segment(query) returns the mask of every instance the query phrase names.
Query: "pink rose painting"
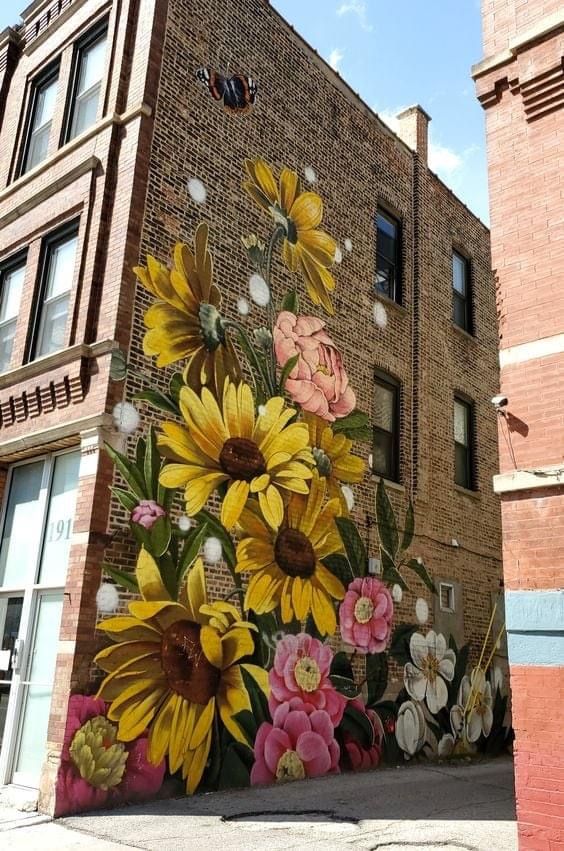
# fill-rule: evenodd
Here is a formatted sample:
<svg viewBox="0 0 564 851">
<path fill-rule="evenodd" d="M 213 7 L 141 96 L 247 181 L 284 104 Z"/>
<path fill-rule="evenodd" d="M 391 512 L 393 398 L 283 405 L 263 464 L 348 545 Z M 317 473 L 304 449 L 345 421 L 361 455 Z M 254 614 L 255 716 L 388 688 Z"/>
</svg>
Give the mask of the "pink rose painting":
<svg viewBox="0 0 564 851">
<path fill-rule="evenodd" d="M 385 584 L 375 577 L 355 578 L 349 585 L 339 609 L 339 619 L 342 638 L 347 643 L 353 645 L 360 653 L 379 653 L 385 650 L 390 636 L 394 609 L 391 595 Z"/>
<path fill-rule="evenodd" d="M 273 332 L 274 347 L 278 366 L 282 369 L 289 359 L 297 355 L 299 360 L 290 372 L 285 387 L 294 402 L 298 404 L 305 410 L 331 422 L 350 413 L 356 406 L 356 397 L 343 366 L 341 354 L 325 330 L 326 323 L 315 316 L 298 316 L 288 311 L 283 311 L 278 316 Z"/>
<path fill-rule="evenodd" d="M 264 784 L 316 777 L 331 773 L 338 773 L 340 750 L 335 738 L 333 725 L 327 711 L 315 709 L 298 698 L 294 698 L 290 701 L 282 704 L 275 711 L 272 724 L 265 722 L 259 727 L 254 746 L 255 762 L 251 771 L 251 784 Z"/>
<path fill-rule="evenodd" d="M 329 677 L 333 653 L 329 646 L 305 633 L 295 635 L 287 635 L 277 643 L 273 666 L 269 673 L 270 694 L 269 701 L 270 712 L 273 716 L 278 706 L 297 697 L 314 709 L 324 710 L 329 716 L 334 727 L 341 722 L 347 699 L 335 689 Z"/>
<path fill-rule="evenodd" d="M 131 514 L 131 520 L 147 529 L 151 529 L 157 520 L 161 517 L 166 516 L 166 512 L 158 503 L 153 500 L 141 500 L 138 505 L 134 508 Z"/>
<path fill-rule="evenodd" d="M 366 709 L 362 701 L 355 697 L 349 704 L 360 712 L 366 715 L 373 729 L 374 741 L 370 748 L 365 748 L 347 732 L 343 732 L 343 743 L 344 747 L 342 755 L 343 768 L 349 768 L 356 772 L 375 768 L 379 765 L 382 755 L 382 747 L 384 736 L 384 730 L 380 718 L 374 710 Z"/>
<path fill-rule="evenodd" d="M 145 799 L 155 795 L 161 787 L 165 771 L 165 760 L 155 767 L 147 760 L 147 737 L 143 735 L 131 742 L 124 743 L 117 741 L 117 726 L 106 718 L 107 705 L 102 699 L 77 694 L 70 697 L 61 762 L 57 782 L 57 816 L 79 811 L 94 809 L 121 802 Z"/>
</svg>

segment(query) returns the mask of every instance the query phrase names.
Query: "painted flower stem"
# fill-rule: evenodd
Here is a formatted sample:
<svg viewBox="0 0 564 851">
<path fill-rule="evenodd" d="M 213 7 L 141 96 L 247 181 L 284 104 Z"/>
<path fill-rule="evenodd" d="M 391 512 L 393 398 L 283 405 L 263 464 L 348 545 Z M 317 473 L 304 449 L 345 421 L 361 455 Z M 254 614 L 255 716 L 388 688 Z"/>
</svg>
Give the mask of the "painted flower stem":
<svg viewBox="0 0 564 851">
<path fill-rule="evenodd" d="M 274 303 L 272 295 L 271 278 L 273 252 L 278 242 L 284 238 L 286 232 L 282 225 L 277 225 L 272 233 L 268 243 L 265 255 L 265 280 L 271 294 L 268 306 L 268 319 L 271 330 L 274 326 Z M 271 373 L 271 382 L 273 387 L 276 388 L 276 361 L 274 345 L 274 339 L 270 349 Z"/>
<path fill-rule="evenodd" d="M 223 327 L 228 328 L 230 327 L 237 331 L 242 349 L 247 357 L 252 368 L 253 378 L 257 392 L 258 394 L 257 376 L 262 386 L 262 394 L 266 399 L 276 395 L 275 388 L 267 371 L 265 371 L 253 347 L 245 329 L 241 324 L 234 320 L 223 320 Z"/>
</svg>

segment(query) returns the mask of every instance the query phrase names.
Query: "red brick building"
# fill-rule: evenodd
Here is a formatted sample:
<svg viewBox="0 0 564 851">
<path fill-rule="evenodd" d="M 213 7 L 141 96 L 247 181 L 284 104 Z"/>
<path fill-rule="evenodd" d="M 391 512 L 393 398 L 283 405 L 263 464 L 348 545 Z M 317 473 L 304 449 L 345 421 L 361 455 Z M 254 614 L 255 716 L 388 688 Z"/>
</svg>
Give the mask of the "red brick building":
<svg viewBox="0 0 564 851">
<path fill-rule="evenodd" d="M 564 10 L 561 0 L 482 0 L 484 58 L 473 70 L 477 93 L 486 113 L 493 265 L 497 279 L 500 342 L 501 394 L 508 399 L 499 416 L 500 473 L 495 480 L 494 488 L 501 496 L 507 622 L 516 740 L 516 788 L 521 850 L 564 849 L 564 757 L 562 746 L 564 675 L 564 430 L 564 297 L 561 285 L 564 269 Z"/>
<path fill-rule="evenodd" d="M 344 318 L 332 331 L 342 350 L 360 406 L 387 437 L 388 450 L 372 458 L 398 507 L 414 499 L 418 547 L 444 594 L 431 600 L 423 586 L 404 596 L 398 617 L 413 622 L 416 598 L 428 599 L 426 623 L 471 643 L 476 658 L 500 586 L 499 504 L 490 484 L 497 467 L 496 414 L 489 401 L 498 388 L 494 291 L 487 229 L 427 167 L 427 114 L 417 106 L 400 115 L 401 139 L 390 130 L 264 0 L 234 4 L 227 27 L 221 0 L 36 0 L 23 13 L 23 26 L 0 36 L 0 415 L 0 463 L 6 482 L 0 568 L 0 626 L 4 629 L 0 672 L 2 749 L 0 783 L 19 783 L 41 789 L 40 808 L 52 812 L 69 693 L 92 689 L 92 659 L 98 646 L 95 596 L 104 559 L 127 567 L 134 555 L 124 510 L 110 500 L 111 467 L 101 445 L 119 438 L 110 416 L 115 402 L 140 390 L 139 379 L 131 374 L 124 385 L 109 382 L 110 351 L 120 347 L 156 387 L 168 377 L 142 355 L 143 314 L 150 300 L 130 270 L 149 252 L 168 262 L 174 241 L 191 241 L 198 220 L 210 221 L 216 273 L 231 307 L 246 292 L 248 273 L 238 236 L 257 229 L 258 215 L 250 203 L 240 203 L 244 157 L 261 155 L 277 168 L 315 169 L 325 205 L 324 222 L 344 248 L 335 305 Z M 231 67 L 260 78 L 258 104 L 239 119 L 226 114 L 194 76 L 198 66 L 217 63 L 224 69 L 231 57 Z M 356 487 L 355 516 L 375 556 L 374 499 L 377 474 Z M 197 204 L 186 189 L 194 176 L 208 188 L 205 203 Z M 377 281 L 385 259 L 397 274 Z M 144 425 L 150 411 L 139 405 Z"/>
</svg>

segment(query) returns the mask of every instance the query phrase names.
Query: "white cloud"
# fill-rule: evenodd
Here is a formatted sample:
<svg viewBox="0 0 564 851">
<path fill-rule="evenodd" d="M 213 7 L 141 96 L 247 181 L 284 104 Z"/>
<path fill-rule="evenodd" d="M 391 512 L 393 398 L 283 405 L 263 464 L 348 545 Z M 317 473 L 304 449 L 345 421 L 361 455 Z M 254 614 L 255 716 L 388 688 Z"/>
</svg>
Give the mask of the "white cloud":
<svg viewBox="0 0 564 851">
<path fill-rule="evenodd" d="M 336 71 L 340 70 L 339 66 L 344 56 L 343 52 L 338 48 L 334 48 L 331 52 L 328 60 L 331 67 Z"/>
<path fill-rule="evenodd" d="M 350 0 L 350 2 L 343 2 L 337 9 L 336 13 L 339 17 L 349 13 L 354 14 L 357 18 L 359 23 L 363 30 L 370 32 L 373 30 L 372 25 L 368 23 L 366 5 L 362 0 Z"/>
<path fill-rule="evenodd" d="M 407 107 L 401 107 L 401 106 L 396 109 L 391 110 L 385 109 L 381 111 L 374 109 L 377 113 L 379 117 L 391 130 L 397 134 L 399 133 L 399 122 L 397 115 L 403 111 Z"/>
<path fill-rule="evenodd" d="M 441 176 L 447 175 L 450 176 L 461 168 L 464 162 L 463 156 L 452 149 L 430 140 L 429 144 L 428 155 L 429 167 Z"/>
</svg>

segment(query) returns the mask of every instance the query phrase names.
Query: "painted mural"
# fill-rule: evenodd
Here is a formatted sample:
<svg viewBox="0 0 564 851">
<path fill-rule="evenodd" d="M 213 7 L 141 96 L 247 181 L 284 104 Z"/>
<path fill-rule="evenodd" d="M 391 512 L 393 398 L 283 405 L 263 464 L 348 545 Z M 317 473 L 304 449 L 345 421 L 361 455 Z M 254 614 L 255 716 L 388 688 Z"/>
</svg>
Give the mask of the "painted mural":
<svg viewBox="0 0 564 851">
<path fill-rule="evenodd" d="M 167 394 L 150 387 L 136 396 L 153 407 L 156 425 L 138 438 L 133 458 L 106 447 L 124 482 L 112 491 L 127 513 L 138 550 L 135 572 L 104 565 L 107 577 L 98 594 L 98 608 L 107 614 L 97 626 L 106 643 L 93 661 L 102 674 L 96 695 L 72 695 L 58 785 L 58 814 L 153 797 L 181 786 L 186 793 L 295 780 L 413 760 L 501 750 L 511 737 L 503 722 L 507 703 L 498 669 L 491 665 L 499 638 L 489 630 L 477 666 L 467 672 L 469 648 L 418 624 L 396 623 L 395 607 L 412 581 L 432 595 L 437 591 L 425 563 L 413 552 L 414 514 L 411 504 L 397 517 L 381 481 L 375 496 L 381 572 L 370 573 L 366 548 L 352 515 L 355 488 L 366 473 L 358 447 L 372 439 L 367 415 L 357 408 L 355 393 L 327 317 L 336 316 L 332 298 L 342 253 L 334 238 L 322 229 L 323 203 L 318 192 L 302 188 L 297 173 L 285 167 L 278 175 L 259 157 L 245 162 L 241 204 L 253 203 L 263 212 L 264 234 L 242 235 L 242 262 L 248 263 L 250 300 L 240 297 L 235 317 L 224 310 L 211 250 L 217 250 L 206 222 L 198 224 L 191 245 L 176 244 L 169 267 L 151 256 L 134 272 L 153 300 L 145 315 L 144 352 L 161 369 L 176 365 Z M 140 415 L 128 402 L 114 412 L 123 431 L 138 429 Z M 221 565 L 230 573 L 231 589 L 219 600 L 212 577 Z M 113 359 L 113 378 L 122 381 L 130 367 L 119 353 Z M 390 698 L 390 671 L 404 681 L 399 694 Z M 119 609 L 118 587 L 132 592 L 126 611 Z"/>
</svg>

